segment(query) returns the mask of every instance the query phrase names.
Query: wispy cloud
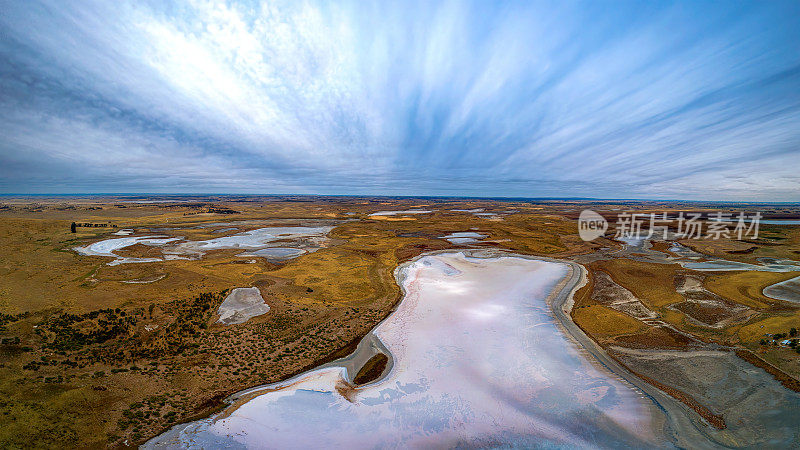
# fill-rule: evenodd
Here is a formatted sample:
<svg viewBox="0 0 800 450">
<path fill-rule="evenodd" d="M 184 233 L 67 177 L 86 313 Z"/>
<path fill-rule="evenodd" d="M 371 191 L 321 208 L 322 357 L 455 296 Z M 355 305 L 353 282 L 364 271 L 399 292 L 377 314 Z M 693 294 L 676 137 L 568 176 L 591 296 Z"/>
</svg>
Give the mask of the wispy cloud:
<svg viewBox="0 0 800 450">
<path fill-rule="evenodd" d="M 778 200 L 800 200 L 800 51 L 800 6 L 796 2 L 726 3 L 520 2 L 371 3 L 361 2 L 180 2 L 3 2 L 0 26 L 0 192 L 296 192 L 536 196 L 665 197 Z"/>
</svg>

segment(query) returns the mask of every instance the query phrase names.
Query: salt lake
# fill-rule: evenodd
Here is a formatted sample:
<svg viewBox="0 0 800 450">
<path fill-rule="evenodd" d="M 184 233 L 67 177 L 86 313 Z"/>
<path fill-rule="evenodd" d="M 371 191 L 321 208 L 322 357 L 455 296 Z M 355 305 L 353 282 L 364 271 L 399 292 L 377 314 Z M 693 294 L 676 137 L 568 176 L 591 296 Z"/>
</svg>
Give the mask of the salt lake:
<svg viewBox="0 0 800 450">
<path fill-rule="evenodd" d="M 405 294 L 396 311 L 371 332 L 391 354 L 393 362 L 388 374 L 363 386 L 354 386 L 346 365 L 327 365 L 282 382 L 247 391 L 221 413 L 204 420 L 178 426 L 145 444 L 149 448 L 186 447 L 312 448 L 319 446 L 357 448 L 392 447 L 522 446 L 641 447 L 665 444 L 663 412 L 631 385 L 590 360 L 578 344 L 565 335 L 547 301 L 562 289 L 570 268 L 567 264 L 512 256 L 474 256 L 460 251 L 426 255 L 400 266 L 395 274 Z"/>
</svg>

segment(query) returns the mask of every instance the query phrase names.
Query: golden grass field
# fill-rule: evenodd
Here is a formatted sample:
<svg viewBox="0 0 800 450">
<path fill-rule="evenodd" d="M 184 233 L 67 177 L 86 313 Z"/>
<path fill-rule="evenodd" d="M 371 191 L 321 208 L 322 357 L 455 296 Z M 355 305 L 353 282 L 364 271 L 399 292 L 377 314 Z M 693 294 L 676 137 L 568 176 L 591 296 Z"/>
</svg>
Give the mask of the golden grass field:
<svg viewBox="0 0 800 450">
<path fill-rule="evenodd" d="M 209 414 L 220 407 L 222 398 L 241 389 L 286 378 L 348 352 L 358 340 L 390 312 L 401 296 L 392 273 L 399 263 L 427 251 L 461 247 L 440 238 L 452 232 L 474 231 L 488 236 L 475 246 L 504 249 L 518 253 L 566 258 L 620 245 L 606 238 L 588 244 L 578 238 L 574 212 L 588 205 L 578 202 L 515 202 L 303 197 L 215 198 L 153 204 L 124 203 L 117 199 L 88 197 L 69 199 L 7 199 L 0 209 L 0 313 L 7 315 L 0 336 L 7 340 L 0 347 L 0 447 L 70 447 L 93 448 L 139 444 L 174 424 Z M 756 311 L 747 321 L 716 329 L 703 329 L 670 307 L 684 300 L 674 289 L 680 266 L 645 263 L 625 258 L 587 263 L 591 282 L 577 293 L 572 319 L 601 344 L 687 348 L 686 339 L 593 301 L 592 271 L 602 270 L 659 315 L 663 321 L 702 340 L 723 342 L 751 349 L 792 376 L 799 377 L 798 354 L 759 346 L 760 334 L 780 332 L 800 320 L 797 306 L 762 297 L 762 287 L 795 275 L 740 272 L 708 275 L 704 282 L 708 290 Z M 156 228 L 161 231 L 148 233 L 199 240 L 223 236 L 199 225 L 257 220 L 230 233 L 266 226 L 335 219 L 326 244 L 318 250 L 284 262 L 238 257 L 239 250 L 213 250 L 198 259 L 107 265 L 112 258 L 80 255 L 71 249 L 111 237 L 122 228 Z M 256 285 L 272 310 L 241 325 L 226 326 L 216 323 L 216 310 L 225 290 Z M 798 255 L 800 234 L 796 229 L 770 232 L 781 239 L 763 240 L 751 253 L 726 256 L 750 261 L 757 256 Z M 71 346 L 74 332 L 86 337 L 113 322 L 123 324 L 110 338 Z M 436 210 L 429 214 L 402 216 L 368 216 L 374 211 L 416 208 Z M 138 245 L 116 252 L 121 256 L 158 257 L 159 249 Z M 737 244 L 696 244 L 693 248 L 711 253 L 738 249 Z M 71 221 L 105 225 L 69 232 Z M 451 210 L 474 208 L 497 214 L 489 217 Z M 70 314 L 81 316 L 65 327 L 59 324 Z M 237 214 L 214 213 L 228 208 Z"/>
</svg>

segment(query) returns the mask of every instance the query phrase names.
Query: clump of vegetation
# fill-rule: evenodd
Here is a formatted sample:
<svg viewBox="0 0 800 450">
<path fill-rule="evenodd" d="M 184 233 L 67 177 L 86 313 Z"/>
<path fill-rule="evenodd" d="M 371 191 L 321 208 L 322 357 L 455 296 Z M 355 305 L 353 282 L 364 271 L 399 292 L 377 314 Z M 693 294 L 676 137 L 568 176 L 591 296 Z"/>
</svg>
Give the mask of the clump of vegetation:
<svg viewBox="0 0 800 450">
<path fill-rule="evenodd" d="M 239 214 L 239 211 L 233 210 L 228 208 L 218 207 L 209 207 L 207 211 L 208 213 L 221 214 Z"/>
<path fill-rule="evenodd" d="M 10 314 L 0 313 L 0 332 L 6 332 L 7 330 L 6 326 L 11 323 L 27 318 L 31 314 L 28 312 L 17 314 Z"/>
<path fill-rule="evenodd" d="M 88 345 L 102 343 L 118 337 L 127 334 L 137 321 L 135 317 L 127 314 L 117 308 L 116 310 L 108 309 L 97 310 L 83 314 L 62 313 L 43 322 L 38 329 L 47 341 L 44 347 L 56 350 L 69 351 L 78 350 Z"/>
<path fill-rule="evenodd" d="M 223 301 L 228 291 L 224 290 L 216 293 L 202 293 L 188 302 L 184 300 L 170 302 L 162 308 L 166 312 L 174 318 L 170 324 L 161 330 L 147 342 L 141 341 L 134 342 L 131 348 L 131 355 L 132 359 L 143 358 L 156 358 L 168 355 L 177 355 L 198 345 L 194 340 L 208 327 L 208 323 L 213 313 Z"/>
</svg>

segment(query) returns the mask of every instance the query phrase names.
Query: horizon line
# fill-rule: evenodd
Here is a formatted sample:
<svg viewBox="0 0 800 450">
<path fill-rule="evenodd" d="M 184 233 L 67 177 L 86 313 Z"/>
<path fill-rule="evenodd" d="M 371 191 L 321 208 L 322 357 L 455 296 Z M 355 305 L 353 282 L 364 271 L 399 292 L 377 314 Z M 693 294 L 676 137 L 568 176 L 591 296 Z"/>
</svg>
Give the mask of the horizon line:
<svg viewBox="0 0 800 450">
<path fill-rule="evenodd" d="M 613 198 L 591 197 L 560 197 L 556 196 L 536 197 L 506 196 L 470 196 L 448 195 L 397 195 L 375 194 L 302 194 L 298 193 L 284 194 L 222 193 L 159 193 L 137 192 L 111 192 L 107 193 L 0 193 L 0 197 L 74 197 L 118 197 L 122 198 L 131 197 L 200 197 L 223 196 L 254 197 L 330 197 L 353 198 L 432 199 L 490 200 L 511 201 L 548 201 L 552 200 L 573 201 L 623 202 L 627 201 L 648 202 L 667 202 L 757 204 L 800 204 L 800 200 L 796 201 L 767 201 L 745 200 L 695 200 L 675 198 L 666 199 L 646 198 Z"/>
</svg>

